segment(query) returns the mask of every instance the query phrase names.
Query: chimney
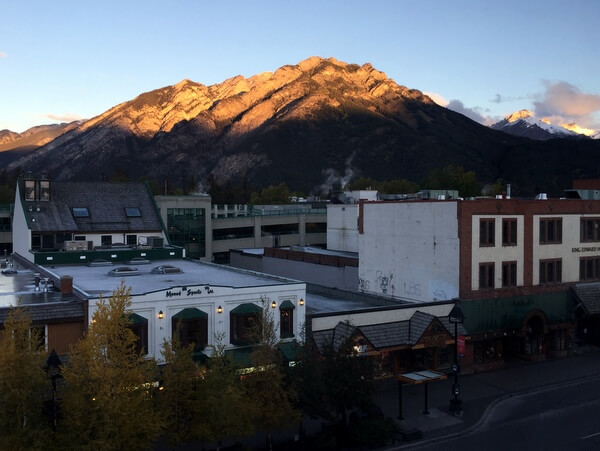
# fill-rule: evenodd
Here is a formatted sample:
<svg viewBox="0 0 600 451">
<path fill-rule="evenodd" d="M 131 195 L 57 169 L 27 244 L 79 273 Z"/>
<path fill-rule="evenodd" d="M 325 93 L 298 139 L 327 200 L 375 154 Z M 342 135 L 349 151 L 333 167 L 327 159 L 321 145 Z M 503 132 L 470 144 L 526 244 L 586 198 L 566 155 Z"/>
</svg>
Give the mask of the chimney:
<svg viewBox="0 0 600 451">
<path fill-rule="evenodd" d="M 507 184 L 506 189 L 506 198 L 509 199 L 510 199 L 511 195 L 511 184 Z"/>
<path fill-rule="evenodd" d="M 72 276 L 66 275 L 61 277 L 60 282 L 60 290 L 62 297 L 72 296 L 73 292 L 73 280 Z"/>
</svg>

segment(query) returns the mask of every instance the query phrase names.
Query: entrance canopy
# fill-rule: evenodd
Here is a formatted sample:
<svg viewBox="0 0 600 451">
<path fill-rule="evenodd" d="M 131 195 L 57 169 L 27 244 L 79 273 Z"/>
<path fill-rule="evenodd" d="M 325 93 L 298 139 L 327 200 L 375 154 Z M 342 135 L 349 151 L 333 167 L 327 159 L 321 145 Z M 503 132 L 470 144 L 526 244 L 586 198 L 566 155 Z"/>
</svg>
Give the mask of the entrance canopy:
<svg viewBox="0 0 600 451">
<path fill-rule="evenodd" d="M 414 384 L 428 383 L 429 382 L 447 379 L 447 375 L 431 370 L 423 370 L 419 371 L 407 373 L 403 373 L 396 376 L 398 380 L 405 383 Z"/>
</svg>

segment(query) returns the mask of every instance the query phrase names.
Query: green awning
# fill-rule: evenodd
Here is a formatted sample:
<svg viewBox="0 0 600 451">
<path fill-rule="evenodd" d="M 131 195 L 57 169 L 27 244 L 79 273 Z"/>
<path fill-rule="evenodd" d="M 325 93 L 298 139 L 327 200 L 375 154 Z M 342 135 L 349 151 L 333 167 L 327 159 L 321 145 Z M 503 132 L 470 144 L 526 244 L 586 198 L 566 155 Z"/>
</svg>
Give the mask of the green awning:
<svg viewBox="0 0 600 451">
<path fill-rule="evenodd" d="M 289 300 L 286 300 L 282 302 L 280 306 L 280 309 L 295 309 L 295 307 L 293 303 Z"/>
<path fill-rule="evenodd" d="M 238 348 L 230 349 L 225 351 L 225 355 L 236 365 L 242 367 L 252 367 L 252 354 L 255 348 L 251 346 L 249 347 Z"/>
<path fill-rule="evenodd" d="M 204 363 L 210 358 L 207 355 L 200 351 L 194 351 L 192 355 L 193 362 Z"/>
<path fill-rule="evenodd" d="M 196 308 L 185 308 L 176 314 L 171 318 L 176 319 L 199 319 L 208 317 L 207 313 Z"/>
<path fill-rule="evenodd" d="M 287 361 L 293 361 L 297 360 L 298 356 L 299 347 L 297 341 L 292 341 L 288 342 L 282 342 L 278 344 L 278 347 Z"/>
<path fill-rule="evenodd" d="M 231 311 L 231 313 L 238 314 L 260 313 L 264 310 L 261 307 L 255 304 L 251 303 L 246 303 L 238 306 Z"/>
<path fill-rule="evenodd" d="M 145 324 L 149 321 L 147 319 L 137 314 L 132 312 L 127 317 L 130 324 L 135 325 L 140 325 Z"/>
</svg>

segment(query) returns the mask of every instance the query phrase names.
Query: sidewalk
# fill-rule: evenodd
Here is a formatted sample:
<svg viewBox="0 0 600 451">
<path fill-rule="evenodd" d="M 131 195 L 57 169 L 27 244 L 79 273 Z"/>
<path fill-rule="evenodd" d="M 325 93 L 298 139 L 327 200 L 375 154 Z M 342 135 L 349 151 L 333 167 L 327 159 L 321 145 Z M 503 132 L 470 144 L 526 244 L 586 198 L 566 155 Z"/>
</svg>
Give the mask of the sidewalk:
<svg viewBox="0 0 600 451">
<path fill-rule="evenodd" d="M 454 381 L 453 377 L 437 382 L 430 383 L 428 389 L 428 415 L 423 413 L 425 406 L 425 390 L 423 384 L 403 386 L 403 414 L 404 420 L 399 422 L 406 427 L 412 426 L 422 431 L 423 440 L 467 430 L 478 422 L 492 402 L 517 393 L 524 392 L 547 386 L 558 385 L 574 380 L 600 374 L 600 350 L 594 348 L 585 353 L 560 359 L 537 362 L 511 362 L 503 369 L 487 372 L 459 376 L 461 391 L 460 398 L 463 402 L 463 416 L 456 416 L 449 414 L 449 402 L 452 397 L 451 388 Z M 398 383 L 394 380 L 380 381 L 373 398 L 386 416 L 398 418 Z"/>
</svg>

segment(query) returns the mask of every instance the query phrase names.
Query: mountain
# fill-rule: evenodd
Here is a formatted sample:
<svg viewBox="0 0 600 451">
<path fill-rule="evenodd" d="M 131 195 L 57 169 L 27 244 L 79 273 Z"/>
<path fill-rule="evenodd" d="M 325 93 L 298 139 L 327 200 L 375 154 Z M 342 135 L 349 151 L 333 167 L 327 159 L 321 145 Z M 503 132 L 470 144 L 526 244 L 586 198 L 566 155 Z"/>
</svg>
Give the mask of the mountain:
<svg viewBox="0 0 600 451">
<path fill-rule="evenodd" d="M 491 128 L 505 132 L 516 136 L 525 137 L 536 140 L 544 140 L 560 138 L 582 138 L 589 137 L 593 139 L 600 139 L 600 130 L 596 130 L 584 128 L 575 123 L 564 123 L 560 125 L 552 125 L 548 119 L 539 119 L 534 117 L 534 113 L 528 110 L 521 110 L 505 117 L 503 120 L 491 125 Z"/>
<path fill-rule="evenodd" d="M 579 128 L 574 124 L 570 124 L 570 128 L 552 125 L 549 121 L 536 118 L 532 112 L 528 110 L 521 110 L 507 116 L 501 121 L 491 125 L 491 128 L 513 135 L 538 140 L 545 140 L 559 138 L 579 138 L 584 136 L 577 132 Z"/>
<path fill-rule="evenodd" d="M 399 85 L 369 64 L 349 64 L 330 58 L 313 57 L 298 63 L 247 78 L 239 76 L 208 86 L 188 80 L 145 93 L 79 125 L 29 154 L 12 162 L 7 168 L 48 172 L 54 179 L 91 180 L 124 172 L 131 178 L 146 177 L 177 184 L 184 180 L 196 180 L 199 184 L 236 182 L 260 187 L 286 182 L 292 189 L 315 193 L 326 192 L 330 184 L 341 179 L 361 176 L 384 180 L 404 178 L 420 182 L 433 169 L 453 164 L 475 172 L 483 184 L 502 179 L 512 182 L 513 193 L 531 194 L 540 189 L 549 192 L 570 187 L 572 175 L 597 176 L 596 164 L 580 163 L 598 152 L 598 146 L 581 145 L 576 158 L 572 158 L 574 147 L 555 142 L 545 146 L 482 126 L 460 114 L 439 106 L 419 91 Z M 544 169 L 527 167 L 543 156 L 552 166 Z M 547 171 L 555 171 L 557 175 L 549 177 Z"/>
<path fill-rule="evenodd" d="M 80 120 L 75 122 L 36 126 L 28 129 L 22 133 L 18 133 L 8 130 L 0 130 L 0 166 L 32 151 L 50 142 L 59 136 L 68 131 L 73 129 L 82 123 Z"/>
</svg>

